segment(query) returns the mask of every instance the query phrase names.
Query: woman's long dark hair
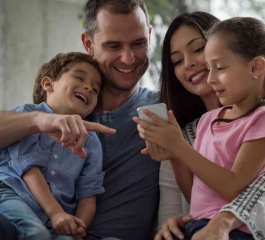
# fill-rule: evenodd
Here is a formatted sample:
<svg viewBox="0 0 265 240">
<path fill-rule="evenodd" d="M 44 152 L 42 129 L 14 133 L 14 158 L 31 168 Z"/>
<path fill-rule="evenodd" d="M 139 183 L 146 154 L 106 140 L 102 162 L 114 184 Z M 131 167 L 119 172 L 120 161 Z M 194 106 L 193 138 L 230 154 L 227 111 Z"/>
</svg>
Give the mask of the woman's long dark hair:
<svg viewBox="0 0 265 240">
<path fill-rule="evenodd" d="M 204 12 L 194 12 L 192 13 L 185 13 L 175 18 L 169 27 L 165 36 L 163 44 L 162 53 L 162 69 L 160 77 L 161 92 L 160 101 L 166 104 L 169 107 L 167 108 L 172 110 L 181 128 L 185 126 L 188 123 L 196 119 L 201 117 L 207 110 L 203 102 L 200 97 L 191 93 L 185 89 L 175 75 L 173 63 L 171 62 L 170 51 L 170 43 L 172 36 L 176 30 L 180 27 L 184 25 L 192 27 L 200 32 L 202 36 L 206 39 L 206 35 L 210 28 L 220 20 L 208 13 Z"/>
</svg>

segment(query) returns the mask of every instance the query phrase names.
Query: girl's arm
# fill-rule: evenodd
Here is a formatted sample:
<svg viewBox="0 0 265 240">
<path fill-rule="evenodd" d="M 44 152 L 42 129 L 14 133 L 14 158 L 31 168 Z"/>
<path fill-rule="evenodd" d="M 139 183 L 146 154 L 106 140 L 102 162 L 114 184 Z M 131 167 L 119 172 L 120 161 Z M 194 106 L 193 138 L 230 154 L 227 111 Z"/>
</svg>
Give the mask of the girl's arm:
<svg viewBox="0 0 265 240">
<path fill-rule="evenodd" d="M 79 200 L 78 203 L 76 213 L 76 217 L 78 217 L 80 219 L 85 223 L 87 229 L 89 227 L 94 217 L 96 210 L 96 196 L 92 196 L 90 197 L 84 198 Z"/>
<path fill-rule="evenodd" d="M 184 142 L 181 143 L 181 148 L 174 152 L 178 157 L 180 159 L 185 162 L 192 172 L 206 184 L 215 191 L 228 201 L 231 201 L 239 195 L 257 176 L 264 165 L 265 161 L 265 138 L 249 141 L 242 144 L 239 150 L 231 170 L 222 167 L 210 161 L 204 157 L 200 154 L 188 144 Z"/>
<path fill-rule="evenodd" d="M 181 131 L 172 113 L 169 114 L 169 123 L 163 121 L 151 113 L 146 111 L 146 114 L 154 121 L 156 125 L 151 125 L 134 117 L 134 119 L 138 124 L 138 128 L 141 137 L 148 141 L 153 142 L 159 145 L 174 154 L 176 158 L 177 158 L 184 162 L 192 172 L 206 184 L 228 201 L 232 201 L 236 197 L 253 181 L 260 171 L 264 164 L 265 160 L 265 138 L 244 142 L 241 146 L 236 157 L 234 164 L 231 170 L 222 167 L 208 160 L 191 147 L 184 139 Z"/>
</svg>

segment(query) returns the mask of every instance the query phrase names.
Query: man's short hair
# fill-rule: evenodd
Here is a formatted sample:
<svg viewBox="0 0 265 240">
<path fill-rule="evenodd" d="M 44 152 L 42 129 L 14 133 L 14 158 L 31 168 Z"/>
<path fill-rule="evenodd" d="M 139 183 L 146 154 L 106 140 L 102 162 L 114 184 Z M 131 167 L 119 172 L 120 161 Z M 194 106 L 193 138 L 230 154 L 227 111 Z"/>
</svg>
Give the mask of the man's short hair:
<svg viewBox="0 0 265 240">
<path fill-rule="evenodd" d="M 85 29 L 87 34 L 92 38 L 93 38 L 94 34 L 98 29 L 97 18 L 97 14 L 99 10 L 99 9 L 104 8 L 110 11 L 111 12 L 118 14 L 129 14 L 133 12 L 137 7 L 140 7 L 143 11 L 146 17 L 146 22 L 149 27 L 151 25 L 150 24 L 148 12 L 145 4 L 143 0 L 88 0 L 88 1 L 85 8 L 86 13 L 85 20 Z"/>
<path fill-rule="evenodd" d="M 35 82 L 33 92 L 33 102 L 36 104 L 46 101 L 46 92 L 42 87 L 41 82 L 44 77 L 49 77 L 53 81 L 57 81 L 61 76 L 61 75 L 69 70 L 73 63 L 77 63 L 86 62 L 90 64 L 96 68 L 99 72 L 102 78 L 102 75 L 97 62 L 89 55 L 84 53 L 78 52 L 70 52 L 68 53 L 60 53 L 58 54 L 48 62 L 43 64 L 40 68 L 35 79 Z"/>
</svg>

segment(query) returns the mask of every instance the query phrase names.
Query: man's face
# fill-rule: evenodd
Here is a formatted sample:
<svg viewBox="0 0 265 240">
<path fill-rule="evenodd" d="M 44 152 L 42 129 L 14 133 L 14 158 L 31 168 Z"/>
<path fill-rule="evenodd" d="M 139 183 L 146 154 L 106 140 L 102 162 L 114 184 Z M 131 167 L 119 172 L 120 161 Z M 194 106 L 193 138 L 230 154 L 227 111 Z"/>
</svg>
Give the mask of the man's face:
<svg viewBox="0 0 265 240">
<path fill-rule="evenodd" d="M 149 43 L 151 31 L 146 22 L 146 18 L 143 10 L 139 7 L 133 12 L 126 15 L 113 13 L 103 8 L 98 12 L 97 17 L 99 31 L 95 32 L 93 42 L 87 34 L 83 42 L 89 53 L 92 53 L 98 62 L 106 78 L 104 83 L 113 89 L 126 91 L 134 88 L 140 78 L 145 72 L 149 64 Z"/>
</svg>

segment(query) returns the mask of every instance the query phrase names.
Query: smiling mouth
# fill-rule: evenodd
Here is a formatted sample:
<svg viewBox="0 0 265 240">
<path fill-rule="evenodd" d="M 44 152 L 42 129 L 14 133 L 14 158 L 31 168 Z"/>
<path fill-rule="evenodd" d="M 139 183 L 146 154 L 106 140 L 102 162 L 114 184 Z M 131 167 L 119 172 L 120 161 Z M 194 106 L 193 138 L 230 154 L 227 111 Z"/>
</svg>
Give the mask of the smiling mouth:
<svg viewBox="0 0 265 240">
<path fill-rule="evenodd" d="M 196 82 L 200 77 L 204 75 L 207 71 L 203 71 L 197 74 L 191 78 L 190 77 L 189 82 Z"/>
<path fill-rule="evenodd" d="M 127 74 L 132 72 L 136 69 L 135 68 L 131 68 L 127 69 L 123 68 L 119 68 L 115 67 L 115 69 L 122 73 L 126 73 Z"/>
<path fill-rule="evenodd" d="M 79 99 L 85 103 L 87 106 L 88 102 L 88 99 L 86 98 L 87 97 L 80 93 L 74 93 L 75 97 Z"/>
</svg>

